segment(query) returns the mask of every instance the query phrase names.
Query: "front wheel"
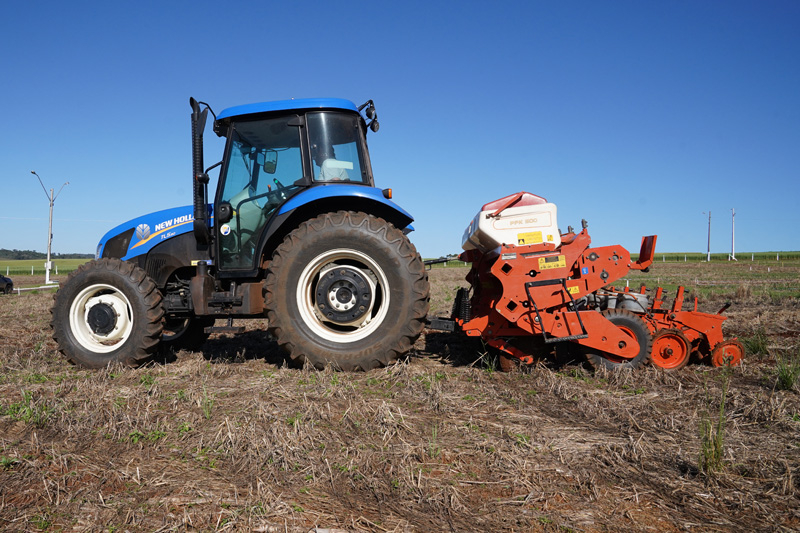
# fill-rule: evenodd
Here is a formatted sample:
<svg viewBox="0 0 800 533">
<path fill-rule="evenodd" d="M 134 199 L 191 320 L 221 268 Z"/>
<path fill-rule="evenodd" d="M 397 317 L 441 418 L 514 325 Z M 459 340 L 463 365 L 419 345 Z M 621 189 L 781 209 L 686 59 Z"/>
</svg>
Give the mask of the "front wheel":
<svg viewBox="0 0 800 533">
<path fill-rule="evenodd" d="M 266 302 L 270 331 L 294 362 L 308 361 L 319 369 L 329 364 L 344 370 L 366 370 L 386 365 L 409 351 L 423 329 L 429 306 L 429 285 L 423 264 L 415 248 L 399 230 L 384 220 L 362 213 L 340 211 L 321 215 L 302 224 L 287 236 L 273 255 L 266 283 Z"/>
<path fill-rule="evenodd" d="M 70 361 L 85 368 L 101 368 L 112 363 L 118 363 L 128 366 L 136 366 L 151 356 L 157 347 L 162 333 L 162 297 L 155 284 L 142 269 L 130 263 L 115 259 L 105 258 L 85 263 L 70 275 L 55 295 L 51 323 L 54 338 L 61 353 Z"/>
</svg>

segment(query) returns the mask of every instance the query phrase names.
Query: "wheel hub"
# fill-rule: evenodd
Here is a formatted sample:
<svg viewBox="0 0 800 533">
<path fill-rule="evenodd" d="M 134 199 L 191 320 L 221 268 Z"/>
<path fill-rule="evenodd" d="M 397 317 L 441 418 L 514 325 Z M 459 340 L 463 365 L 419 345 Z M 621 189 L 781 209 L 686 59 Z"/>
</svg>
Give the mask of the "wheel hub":
<svg viewBox="0 0 800 533">
<path fill-rule="evenodd" d="M 87 317 L 87 322 L 92 331 L 96 334 L 105 335 L 112 332 L 117 322 L 117 314 L 111 305 L 102 302 L 93 306 L 88 310 Z"/>
<path fill-rule="evenodd" d="M 333 265 L 322 270 L 315 291 L 318 312 L 323 320 L 339 325 L 360 325 L 368 321 L 371 310 L 373 306 L 375 285 L 371 278 L 360 270 L 350 266 Z"/>
<path fill-rule="evenodd" d="M 347 282 L 338 282 L 333 286 L 329 296 L 329 300 L 332 305 L 338 309 L 343 308 L 348 311 L 354 305 L 356 300 L 354 292 L 355 287 L 351 284 Z"/>
<path fill-rule="evenodd" d="M 119 292 L 88 297 L 85 301 L 83 312 L 84 328 L 92 341 L 103 344 L 114 343 L 124 338 L 129 333 L 132 322 L 130 316 L 128 303 Z"/>
</svg>

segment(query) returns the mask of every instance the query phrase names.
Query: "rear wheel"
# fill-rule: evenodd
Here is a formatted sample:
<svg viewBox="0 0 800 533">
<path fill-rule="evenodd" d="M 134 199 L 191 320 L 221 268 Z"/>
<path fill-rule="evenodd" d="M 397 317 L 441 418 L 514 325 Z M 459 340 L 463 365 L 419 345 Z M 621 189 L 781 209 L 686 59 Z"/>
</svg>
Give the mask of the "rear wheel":
<svg viewBox="0 0 800 533">
<path fill-rule="evenodd" d="M 650 362 L 652 343 L 652 338 L 646 325 L 643 320 L 630 311 L 615 309 L 609 309 L 601 313 L 628 336 L 636 340 L 639 345 L 639 351 L 636 356 L 630 359 L 620 357 L 609 353 L 598 351 L 592 348 L 585 348 L 586 357 L 591 366 L 596 369 L 602 367 L 608 369 L 628 368 L 635 369 L 644 366 Z"/>
<path fill-rule="evenodd" d="M 60 352 L 77 365 L 88 368 L 101 368 L 111 363 L 119 363 L 129 366 L 135 366 L 147 359 L 157 348 L 162 332 L 162 297 L 155 284 L 142 269 L 130 263 L 115 259 L 106 258 L 86 263 L 71 274 L 55 295 L 52 316 L 53 339 L 57 342 Z"/>
<path fill-rule="evenodd" d="M 294 362 L 308 361 L 318 368 L 331 365 L 344 370 L 366 370 L 386 365 L 409 351 L 423 329 L 428 309 L 429 286 L 423 264 L 415 248 L 399 230 L 384 220 L 363 213 L 341 212 L 324 214 L 305 222 L 288 235 L 273 255 L 266 282 L 266 302 L 270 332 Z"/>
</svg>

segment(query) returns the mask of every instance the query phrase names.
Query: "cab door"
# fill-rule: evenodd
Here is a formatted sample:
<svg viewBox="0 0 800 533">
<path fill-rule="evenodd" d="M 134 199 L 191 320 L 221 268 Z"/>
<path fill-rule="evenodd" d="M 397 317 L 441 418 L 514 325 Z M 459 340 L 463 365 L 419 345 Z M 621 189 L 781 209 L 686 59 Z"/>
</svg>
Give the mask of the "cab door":
<svg viewBox="0 0 800 533">
<path fill-rule="evenodd" d="M 304 184 L 304 175 L 299 116 L 292 115 L 280 117 L 234 123 L 229 141 L 216 206 L 230 205 L 230 219 L 215 224 L 217 235 L 217 263 L 220 270 L 251 270 L 258 268 L 260 241 L 269 220 L 278 207 Z M 218 207 L 215 213 L 225 212 Z"/>
</svg>

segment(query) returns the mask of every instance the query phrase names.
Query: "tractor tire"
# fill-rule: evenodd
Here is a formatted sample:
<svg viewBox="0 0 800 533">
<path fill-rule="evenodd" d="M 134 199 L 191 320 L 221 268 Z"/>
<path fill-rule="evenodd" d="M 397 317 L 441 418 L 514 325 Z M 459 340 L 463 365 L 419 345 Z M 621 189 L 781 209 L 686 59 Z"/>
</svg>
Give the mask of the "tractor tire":
<svg viewBox="0 0 800 533">
<path fill-rule="evenodd" d="M 616 309 L 609 309 L 602 312 L 605 317 L 632 338 L 636 339 L 640 348 L 639 352 L 634 358 L 628 359 L 617 356 L 591 348 L 585 348 L 585 354 L 588 362 L 594 369 L 605 368 L 611 370 L 622 368 L 635 369 L 645 366 L 650 362 L 653 339 L 644 321 L 634 313 L 629 311 Z"/>
<path fill-rule="evenodd" d="M 213 326 L 215 322 L 214 318 L 189 317 L 185 318 L 164 319 L 164 323 L 161 340 L 161 349 L 173 352 L 177 352 L 181 350 L 186 350 L 194 352 L 198 351 L 208 339 L 210 334 L 205 332 L 205 328 Z"/>
<path fill-rule="evenodd" d="M 116 363 L 128 366 L 137 366 L 149 358 L 157 349 L 162 335 L 162 297 L 155 284 L 140 267 L 118 259 L 104 258 L 86 263 L 70 275 L 55 295 L 51 323 L 54 338 L 61 353 L 72 363 L 85 368 L 100 368 Z"/>
<path fill-rule="evenodd" d="M 273 254 L 266 278 L 266 305 L 270 332 L 295 364 L 308 362 L 318 369 L 329 365 L 342 370 L 367 370 L 387 365 L 407 353 L 423 330 L 429 307 L 429 284 L 424 265 L 415 248 L 403 233 L 384 220 L 365 213 L 340 211 L 323 214 L 302 224 L 288 235 Z"/>
</svg>

